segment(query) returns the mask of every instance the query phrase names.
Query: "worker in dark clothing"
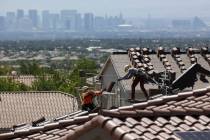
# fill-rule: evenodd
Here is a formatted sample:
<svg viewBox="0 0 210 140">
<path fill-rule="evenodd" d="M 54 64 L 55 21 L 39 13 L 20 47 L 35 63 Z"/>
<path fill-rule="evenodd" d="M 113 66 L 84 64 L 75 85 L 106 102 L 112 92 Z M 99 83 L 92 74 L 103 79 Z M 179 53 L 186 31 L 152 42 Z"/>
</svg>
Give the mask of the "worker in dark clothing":
<svg viewBox="0 0 210 140">
<path fill-rule="evenodd" d="M 91 111 L 96 108 L 96 106 L 93 102 L 93 98 L 96 96 L 100 96 L 105 89 L 100 91 L 96 91 L 90 90 L 88 86 L 85 86 L 82 88 L 83 92 L 81 94 L 82 110 Z"/>
<path fill-rule="evenodd" d="M 118 79 L 118 81 L 125 80 L 133 78 L 133 82 L 131 86 L 131 99 L 128 100 L 135 100 L 135 88 L 140 81 L 140 87 L 144 94 L 147 100 L 149 99 L 149 94 L 148 96 L 146 89 L 145 91 L 144 85 L 147 80 L 145 79 L 147 79 L 146 76 L 147 76 L 143 71 L 143 70 L 132 67 L 130 66 L 132 65 L 126 65 L 124 68 L 125 72 L 126 72 L 128 73 L 124 76 Z"/>
</svg>

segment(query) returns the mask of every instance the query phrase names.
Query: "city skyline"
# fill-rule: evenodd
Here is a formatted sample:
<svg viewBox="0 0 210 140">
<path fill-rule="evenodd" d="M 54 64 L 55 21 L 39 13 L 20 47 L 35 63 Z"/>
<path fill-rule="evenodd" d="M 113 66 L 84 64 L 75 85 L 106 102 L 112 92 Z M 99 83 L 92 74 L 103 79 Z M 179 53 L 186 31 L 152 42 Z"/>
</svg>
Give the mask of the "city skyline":
<svg viewBox="0 0 210 140">
<path fill-rule="evenodd" d="M 150 14 L 154 17 L 178 17 L 176 18 L 197 16 L 202 17 L 208 17 L 210 12 L 209 6 L 210 2 L 209 0 L 199 0 L 201 1 L 193 0 L 184 0 L 186 1 L 176 0 L 171 1 L 165 0 L 158 0 L 154 1 L 150 0 L 117 0 L 113 1 L 109 0 L 101 0 L 99 1 L 95 0 L 91 0 L 85 1 L 79 0 L 75 1 L 71 0 L 56 0 L 52 1 L 48 0 L 39 0 L 35 1 L 29 0 L 18 0 L 18 3 L 11 0 L 0 0 L 0 15 L 6 14 L 6 11 L 15 11 L 18 9 L 22 9 L 27 10 L 32 9 L 36 9 L 40 11 L 43 10 L 49 10 L 53 12 L 58 12 L 64 9 L 74 9 L 79 11 L 83 14 L 84 13 L 90 12 L 96 15 L 100 16 L 104 16 L 105 14 L 110 15 L 116 15 L 122 12 L 125 17 L 147 17 L 148 14 Z M 50 2 L 50 8 L 49 4 Z"/>
<path fill-rule="evenodd" d="M 41 13 L 36 9 L 30 9 L 27 11 L 22 9 L 18 9 L 14 12 L 8 11 L 5 16 L 0 16 L 0 23 L 2 31 L 73 31 L 79 32 L 83 31 L 87 32 L 98 31 L 126 31 L 130 30 L 135 31 L 144 29 L 155 30 L 170 29 L 185 30 L 198 29 L 202 30 L 203 29 L 207 29 L 209 25 L 204 22 L 203 20 L 196 16 L 190 19 L 175 19 L 170 20 L 163 21 L 165 20 L 153 19 L 149 14 L 146 20 L 141 20 L 141 23 L 134 21 L 133 23 L 129 21 L 124 19 L 123 14 L 112 16 L 98 16 L 91 13 L 87 13 L 81 14 L 80 11 L 74 10 L 62 10 L 57 13 L 53 13 L 48 10 L 41 11 Z"/>
<path fill-rule="evenodd" d="M 62 10 L 58 13 L 51 13 L 51 12 L 47 10 L 39 12 L 39 11 L 35 9 L 31 9 L 27 11 L 22 9 L 18 9 L 14 12 L 8 11 L 5 16 L 0 16 L 0 31 L 62 31 L 68 31 L 79 32 L 83 31 L 87 32 L 91 32 L 95 30 L 100 31 L 110 30 L 117 29 L 119 25 L 121 25 L 125 23 L 125 21 L 122 14 L 116 15 L 112 17 L 113 16 L 96 16 L 92 13 L 88 13 L 82 14 L 79 11 L 75 10 Z"/>
</svg>

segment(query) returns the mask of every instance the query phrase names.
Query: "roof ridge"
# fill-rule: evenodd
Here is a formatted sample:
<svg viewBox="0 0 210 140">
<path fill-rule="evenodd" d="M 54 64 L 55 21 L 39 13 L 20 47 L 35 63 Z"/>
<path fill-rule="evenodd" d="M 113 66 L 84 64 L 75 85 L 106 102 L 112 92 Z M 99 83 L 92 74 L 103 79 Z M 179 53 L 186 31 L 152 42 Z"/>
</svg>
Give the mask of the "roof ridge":
<svg viewBox="0 0 210 140">
<path fill-rule="evenodd" d="M 15 94 L 28 93 L 58 93 L 70 96 L 74 98 L 75 98 L 75 96 L 71 94 L 65 93 L 67 92 L 57 91 L 0 91 L 0 94 Z"/>
<path fill-rule="evenodd" d="M 6 133 L 4 133 L 0 134 L 0 139 L 4 139 L 7 138 L 5 139 L 13 138 L 19 136 L 29 135 L 36 132 L 43 131 L 51 130 L 51 129 L 63 127 L 73 124 L 79 124 L 87 122 L 90 120 L 92 120 L 95 116 L 96 118 L 98 114 L 94 113 L 93 113 L 86 116 L 80 116 L 72 119 L 62 120 L 51 122 L 53 123 L 46 124 L 43 126 L 33 127 L 27 128 L 29 129 L 24 129 L 13 131 Z"/>
<path fill-rule="evenodd" d="M 155 99 L 139 103 L 131 104 L 133 105 L 123 106 L 116 109 L 112 109 L 108 111 L 113 111 L 113 112 L 121 110 L 131 110 L 135 108 L 142 109 L 146 107 L 154 105 L 161 104 L 176 100 L 178 99 L 179 100 L 187 98 L 191 96 L 201 96 L 205 94 L 207 93 L 205 92 L 210 92 L 210 86 L 205 88 L 193 90 L 194 91 L 187 91 L 179 93 L 175 95 L 165 96 Z"/>
<path fill-rule="evenodd" d="M 128 106 L 120 107 L 117 109 L 107 110 L 105 109 L 100 112 L 102 114 L 101 115 L 113 117 L 118 117 L 122 118 L 130 116 L 131 117 L 139 117 L 158 116 L 163 116 L 178 115 L 202 115 L 200 114 L 206 115 L 210 115 L 210 112 L 208 112 L 209 108 L 207 107 L 206 109 L 205 107 L 202 109 L 193 108 L 186 107 L 185 110 L 181 109 L 171 108 L 164 109 L 156 108 L 147 109 L 145 108 L 150 107 L 158 105 L 169 104 L 173 103 L 178 100 L 182 100 L 188 98 L 192 96 L 199 96 L 206 95 L 208 91 L 209 93 L 210 91 L 210 87 L 206 87 L 208 88 L 199 89 L 191 91 L 180 93 L 176 94 L 178 95 L 165 96 L 161 98 L 156 99 L 147 101 L 148 102 L 139 103 Z"/>
</svg>

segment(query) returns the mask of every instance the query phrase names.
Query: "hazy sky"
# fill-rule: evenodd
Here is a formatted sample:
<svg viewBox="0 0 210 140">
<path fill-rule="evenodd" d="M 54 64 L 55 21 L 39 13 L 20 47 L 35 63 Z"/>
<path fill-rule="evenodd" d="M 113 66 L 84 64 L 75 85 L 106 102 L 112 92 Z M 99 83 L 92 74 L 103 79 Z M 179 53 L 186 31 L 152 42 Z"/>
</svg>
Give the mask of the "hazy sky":
<svg viewBox="0 0 210 140">
<path fill-rule="evenodd" d="M 48 9 L 52 11 L 56 12 L 62 9 L 76 9 L 82 13 L 87 12 L 92 12 L 97 15 L 105 15 L 106 13 L 109 15 L 118 15 L 121 11 L 125 17 L 146 17 L 149 13 L 153 17 L 188 17 L 195 16 L 206 17 L 210 17 L 210 0 L 0 0 L 0 12 L 2 15 L 6 11 L 14 11 L 17 9 L 34 9 L 43 10 Z"/>
</svg>

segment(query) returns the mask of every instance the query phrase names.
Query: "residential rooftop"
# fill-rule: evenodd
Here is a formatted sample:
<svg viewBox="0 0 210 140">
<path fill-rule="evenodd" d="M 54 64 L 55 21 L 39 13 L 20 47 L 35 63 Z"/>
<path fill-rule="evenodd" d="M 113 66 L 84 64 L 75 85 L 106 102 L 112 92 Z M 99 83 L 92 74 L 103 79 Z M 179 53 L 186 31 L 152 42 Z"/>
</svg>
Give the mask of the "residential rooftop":
<svg viewBox="0 0 210 140">
<path fill-rule="evenodd" d="M 164 72 L 167 71 L 173 73 L 175 73 L 175 78 L 177 78 L 181 75 L 191 66 L 196 63 L 200 64 L 204 69 L 210 70 L 210 55 L 207 47 L 204 47 L 200 49 L 192 48 L 188 48 L 185 50 L 181 50 L 178 48 L 173 48 L 170 50 L 164 50 L 164 48 L 160 47 L 156 49 L 158 50 L 152 50 L 148 48 L 131 48 L 129 49 L 125 52 L 117 52 L 112 54 L 107 61 L 102 70 L 100 74 L 100 76 L 105 76 L 104 73 L 109 65 L 110 62 L 112 66 L 113 65 L 115 73 L 116 73 L 118 78 L 122 77 L 126 74 L 124 71 L 124 66 L 129 64 L 137 68 L 142 68 L 146 70 L 149 74 L 156 73 Z M 198 75 L 194 86 L 193 89 L 197 89 L 204 88 L 208 86 L 209 86 L 210 78 L 206 76 L 204 81 L 200 79 L 200 75 Z M 120 83 L 128 94 L 132 91 L 131 90 L 132 79 L 128 79 L 130 80 L 124 80 L 120 81 Z M 148 92 L 152 91 L 154 89 L 158 89 L 157 85 L 151 84 L 145 84 L 145 87 Z M 141 91 L 139 86 L 137 86 L 136 89 L 136 97 L 139 98 L 144 98 L 142 94 L 138 94 L 142 92 Z M 193 90 L 192 89 L 192 88 L 186 88 L 185 91 Z"/>
<path fill-rule="evenodd" d="M 210 96 L 209 77 L 205 77 L 207 81 L 203 81 L 198 78 L 193 89 L 187 89 L 187 91 L 181 91 L 174 95 L 161 96 L 161 97 L 140 103 L 136 103 L 124 106 L 120 106 L 115 109 L 101 109 L 94 113 L 89 113 L 86 111 L 79 111 L 72 114 L 66 114 L 57 118 L 51 119 L 50 121 L 34 126 L 30 124 L 27 126 L 22 127 L 22 126 L 7 130 L 5 133 L 0 134 L 0 139 L 14 139 L 18 140 L 23 139 L 47 139 L 51 140 L 55 139 L 72 140 L 108 140 L 106 139 L 115 140 L 182 140 L 175 132 L 199 131 L 198 132 L 210 131 Z M 131 64 L 135 67 L 140 68 L 144 68 L 148 73 L 166 71 L 175 72 L 177 78 L 191 66 L 196 63 L 198 63 L 209 71 L 210 56 L 207 48 L 202 48 L 201 50 L 189 48 L 184 52 L 180 52 L 179 48 L 174 48 L 169 52 L 163 50 L 165 49 L 160 47 L 156 51 L 145 48 L 133 48 L 124 53 L 116 53 L 112 54 L 108 61 L 111 62 L 118 77 L 122 77 L 125 73 L 123 71 L 124 65 Z M 122 81 L 122 85 L 129 91 L 132 80 Z M 143 61 L 139 61 L 139 53 L 143 54 Z M 106 65 L 102 70 L 101 75 L 107 69 Z M 150 85 L 147 85 L 147 88 L 154 88 Z M 64 109 L 67 106 L 63 106 Z M 56 108 L 57 111 L 60 108 Z"/>
<path fill-rule="evenodd" d="M 0 92 L 0 113 L 0 128 L 10 128 L 14 126 L 15 125 L 26 123 L 30 123 L 43 117 L 47 120 L 51 119 L 71 113 L 78 110 L 78 105 L 76 100 L 75 97 L 69 94 L 61 92 L 55 91 L 28 91 L 24 92 Z"/>
<path fill-rule="evenodd" d="M 83 140 L 92 140 L 97 139 L 104 140 L 108 139 L 113 140 L 180 140 L 180 138 L 175 135 L 176 132 L 197 131 L 201 132 L 204 131 L 210 131 L 210 87 L 205 88 L 188 92 L 179 93 L 178 95 L 166 96 L 156 99 L 141 103 L 137 103 L 129 106 L 120 107 L 116 109 L 108 110 L 101 110 L 97 113 L 82 115 L 84 116 L 79 116 L 69 119 L 67 118 L 56 121 L 37 127 L 31 127 L 27 129 L 18 130 L 11 132 L 0 134 L 0 139 L 9 139 L 13 138 L 17 140 L 22 139 L 44 139 Z"/>
</svg>

